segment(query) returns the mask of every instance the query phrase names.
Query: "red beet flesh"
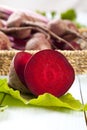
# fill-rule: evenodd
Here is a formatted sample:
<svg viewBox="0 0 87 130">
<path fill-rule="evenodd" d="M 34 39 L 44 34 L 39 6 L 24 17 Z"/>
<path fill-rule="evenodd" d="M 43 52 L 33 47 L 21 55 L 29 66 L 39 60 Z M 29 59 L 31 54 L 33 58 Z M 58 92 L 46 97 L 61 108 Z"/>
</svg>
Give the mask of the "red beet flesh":
<svg viewBox="0 0 87 130">
<path fill-rule="evenodd" d="M 25 85 L 26 85 L 24 77 L 24 69 L 26 64 L 31 57 L 32 55 L 30 53 L 24 52 L 20 52 L 16 54 L 14 61 L 14 67 L 17 74 L 21 82 Z"/>
<path fill-rule="evenodd" d="M 75 76 L 75 75 L 74 71 L 72 67 L 65 57 L 60 53 L 57 51 L 47 49 L 38 52 L 34 55 L 32 57 L 29 62 L 27 62 L 25 69 L 24 75 L 26 83 L 27 86 L 32 93 L 37 96 L 42 94 L 45 93 L 50 93 L 55 96 L 59 97 L 66 93 L 71 86 L 74 80 Z"/>
</svg>

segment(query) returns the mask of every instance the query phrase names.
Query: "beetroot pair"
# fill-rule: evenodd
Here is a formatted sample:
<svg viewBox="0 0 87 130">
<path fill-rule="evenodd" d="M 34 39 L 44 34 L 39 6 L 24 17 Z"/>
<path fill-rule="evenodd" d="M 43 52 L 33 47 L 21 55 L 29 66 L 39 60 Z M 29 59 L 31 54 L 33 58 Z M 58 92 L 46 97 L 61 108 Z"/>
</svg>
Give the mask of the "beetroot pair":
<svg viewBox="0 0 87 130">
<path fill-rule="evenodd" d="M 20 92 L 25 93 L 31 93 L 35 95 L 36 96 L 40 95 L 44 93 L 49 93 L 57 97 L 59 97 L 66 93 L 73 83 L 74 81 L 75 75 L 73 67 L 72 67 L 68 61 L 64 56 L 64 55 L 57 51 L 52 50 L 48 49 L 37 52 L 36 54 L 32 55 L 29 53 L 25 52 L 21 52 L 17 53 L 13 59 L 10 67 L 9 78 L 9 86 L 15 89 L 18 89 Z"/>
</svg>

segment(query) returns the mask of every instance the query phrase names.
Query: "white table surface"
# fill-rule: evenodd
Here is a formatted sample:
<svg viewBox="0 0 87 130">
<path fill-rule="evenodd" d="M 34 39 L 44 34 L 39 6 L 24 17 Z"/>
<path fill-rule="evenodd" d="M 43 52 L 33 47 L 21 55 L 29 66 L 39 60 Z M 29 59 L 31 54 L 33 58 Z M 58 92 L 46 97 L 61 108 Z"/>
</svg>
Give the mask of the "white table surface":
<svg viewBox="0 0 87 130">
<path fill-rule="evenodd" d="M 26 108 L 18 107 L 8 107 L 4 112 L 0 112 L 0 130 L 34 130 L 85 130 L 87 129 L 84 116 L 84 112 L 74 111 L 65 111 L 65 112 L 61 110 L 46 109 L 46 108 L 33 107 L 29 106 L 31 107 L 24 107 Z M 81 100 L 81 98 L 79 88 L 79 84 L 77 76 L 75 80 L 75 81 L 70 90 L 69 91 L 74 97 L 80 100 Z M 84 75 L 80 76 L 81 87 L 84 100 L 85 104 L 87 101 L 87 95 L 86 97 L 87 91 L 87 75 Z"/>
</svg>

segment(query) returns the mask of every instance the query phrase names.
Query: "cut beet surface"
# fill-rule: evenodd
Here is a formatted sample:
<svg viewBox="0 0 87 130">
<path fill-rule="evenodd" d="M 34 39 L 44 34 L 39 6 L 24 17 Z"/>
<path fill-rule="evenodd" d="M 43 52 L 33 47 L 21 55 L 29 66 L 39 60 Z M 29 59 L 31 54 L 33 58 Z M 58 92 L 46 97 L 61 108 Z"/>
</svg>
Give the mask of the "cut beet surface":
<svg viewBox="0 0 87 130">
<path fill-rule="evenodd" d="M 25 66 L 28 61 L 28 59 L 29 61 L 32 55 L 30 53 L 24 52 L 18 52 L 15 57 L 14 62 L 14 67 L 17 74 L 21 82 L 25 85 L 26 85 L 24 77 L 24 70 Z"/>
<path fill-rule="evenodd" d="M 37 52 L 35 55 L 33 55 L 29 62 L 27 62 L 24 73 L 25 81 L 27 86 L 32 93 L 36 96 L 40 95 L 44 93 L 50 93 L 55 96 L 59 97 L 66 93 L 71 86 L 74 80 L 75 76 L 74 70 L 70 64 L 67 60 L 60 52 L 52 50 L 51 50 L 48 49 Z"/>
</svg>

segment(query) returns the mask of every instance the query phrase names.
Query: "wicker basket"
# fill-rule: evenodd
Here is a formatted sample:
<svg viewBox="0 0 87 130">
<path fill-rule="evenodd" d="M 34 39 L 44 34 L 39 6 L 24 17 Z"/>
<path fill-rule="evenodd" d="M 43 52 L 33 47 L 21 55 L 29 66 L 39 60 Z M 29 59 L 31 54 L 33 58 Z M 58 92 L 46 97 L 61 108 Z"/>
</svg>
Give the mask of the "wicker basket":
<svg viewBox="0 0 87 130">
<path fill-rule="evenodd" d="M 74 69 L 76 74 L 83 74 L 87 73 L 87 50 L 82 50 L 84 51 L 60 51 L 63 55 L 64 53 L 64 55 L 68 60 L 70 62 Z M 13 57 L 17 52 L 20 52 L 18 51 L 0 51 L 0 75 L 8 75 L 10 64 Z M 38 51 L 28 51 L 29 53 L 34 54 Z"/>
</svg>

